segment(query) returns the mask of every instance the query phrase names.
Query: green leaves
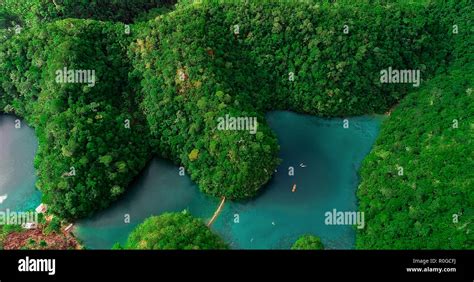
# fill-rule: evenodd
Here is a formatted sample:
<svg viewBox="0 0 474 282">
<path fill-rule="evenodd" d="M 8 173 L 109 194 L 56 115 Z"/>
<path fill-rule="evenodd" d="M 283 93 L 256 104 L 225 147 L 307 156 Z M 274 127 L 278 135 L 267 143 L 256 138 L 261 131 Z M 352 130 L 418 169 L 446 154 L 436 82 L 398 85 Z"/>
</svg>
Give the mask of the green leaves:
<svg viewBox="0 0 474 282">
<path fill-rule="evenodd" d="M 66 0 L 57 1 L 43 0 L 30 0 L 26 1 L 8 0 L 3 0 L 2 5 L 7 12 L 21 19 L 22 22 L 29 26 L 42 24 L 56 20 L 68 18 L 94 19 L 104 21 L 118 21 L 131 23 L 137 15 L 141 21 L 149 16 L 141 15 L 151 9 L 158 8 L 163 10 L 154 10 L 152 14 L 158 14 L 169 10 L 168 8 L 177 1 L 173 0 L 135 0 L 131 1 L 103 0 L 92 0 L 88 1 Z"/>
<path fill-rule="evenodd" d="M 324 247 L 319 237 L 318 237 L 311 235 L 303 235 L 295 242 L 291 248 L 293 250 L 322 250 L 325 248 Z"/>
<path fill-rule="evenodd" d="M 38 186 L 43 193 L 45 202 L 50 205 L 52 212 L 66 219 L 74 219 L 87 216 L 95 211 L 106 207 L 121 194 L 133 178 L 144 166 L 150 156 L 148 132 L 143 115 L 136 102 L 134 94 L 134 81 L 128 82 L 128 75 L 131 66 L 126 54 L 130 39 L 122 32 L 123 24 L 69 19 L 26 30 L 0 46 L 0 56 L 4 58 L 1 64 L 0 85 L 10 85 L 14 87 L 3 88 L 0 92 L 6 91 L 9 109 L 14 109 L 15 113 L 25 117 L 29 124 L 36 128 L 40 145 L 35 161 L 39 177 Z M 64 69 L 94 70 L 98 83 L 92 87 L 81 83 L 57 83 L 56 72 Z"/>
<path fill-rule="evenodd" d="M 469 240 L 469 232 L 464 227 L 474 220 L 474 215 L 465 212 L 472 207 L 474 170 L 474 157 L 472 153 L 472 139 L 469 135 L 470 124 L 474 124 L 472 113 L 474 106 L 474 98 L 467 95 L 458 95 L 458 88 L 468 88 L 474 80 L 474 65 L 470 64 L 455 64 L 450 69 L 449 73 L 436 76 L 424 87 L 404 98 L 391 115 L 383 124 L 381 132 L 372 151 L 364 161 L 360 173 L 362 180 L 358 190 L 359 210 L 364 212 L 368 228 L 358 231 L 356 246 L 361 249 L 472 249 L 472 244 Z M 433 93 L 442 93 L 433 104 Z M 403 175 L 399 174 L 398 167 L 403 167 Z M 457 128 L 452 119 L 458 120 Z"/>
<path fill-rule="evenodd" d="M 205 225 L 201 220 L 194 218 L 187 212 L 178 212 L 176 213 L 165 213 L 159 216 L 154 216 L 147 219 L 141 224 L 135 228 L 129 236 L 124 249 L 141 249 L 164 250 L 198 250 L 221 249 L 227 249 L 226 244 Z"/>
<path fill-rule="evenodd" d="M 216 3 L 205 1 L 200 5 L 182 5 L 174 12 L 148 24 L 131 48 L 136 75 L 141 79 L 142 107 L 145 111 L 152 133 L 160 141 L 157 150 L 163 156 L 171 157 L 177 162 L 185 166 L 202 191 L 217 196 L 226 196 L 230 199 L 240 199 L 254 196 L 260 187 L 267 182 L 278 163 L 278 143 L 265 121 L 262 113 L 275 108 L 326 116 L 342 116 L 375 113 L 384 113 L 407 93 L 411 86 L 401 85 L 379 85 L 379 71 L 388 66 L 415 68 L 428 65 L 433 67 L 422 71 L 427 76 L 440 62 L 440 56 L 433 56 L 440 41 L 429 41 L 430 35 L 425 30 L 428 26 L 419 23 L 427 16 L 425 10 L 402 5 L 385 6 L 362 3 L 339 5 L 327 3 L 316 5 L 301 2 L 277 3 L 272 2 L 244 3 Z M 238 116 L 257 116 L 259 121 L 258 134 L 251 135 L 244 131 L 218 131 L 216 119 L 227 114 Z M 419 37 L 419 44 L 432 44 L 430 49 L 413 48 L 411 42 Z M 440 21 L 431 21 L 429 28 L 440 29 Z M 398 28 L 404 18 L 409 28 Z M 147 52 L 146 45 L 153 45 L 153 52 Z M 348 33 L 343 33 L 344 25 L 348 25 Z M 289 80 L 290 72 L 294 74 L 294 80 Z"/>
<path fill-rule="evenodd" d="M 112 160 L 112 156 L 108 155 L 103 156 L 99 157 L 99 162 L 103 164 L 107 167 L 109 166 L 113 159 Z"/>
<path fill-rule="evenodd" d="M 368 218 L 367 228 L 359 233 L 357 245 L 362 248 L 467 248 L 467 224 L 472 221 L 465 213 L 460 226 L 445 221 L 454 213 L 463 213 L 472 198 L 472 126 L 473 96 L 465 93 L 472 88 L 472 41 L 467 0 L 461 3 L 414 5 L 395 2 L 390 5 L 363 2 L 309 3 L 299 1 L 227 3 L 207 2 L 190 6 L 181 3 L 176 11 L 132 28 L 132 36 L 126 35 L 122 23 L 69 19 L 46 23 L 68 17 L 130 22 L 139 13 L 162 3 L 152 0 L 126 1 L 88 1 L 87 6 L 72 0 L 64 0 L 56 6 L 52 1 L 40 0 L 25 1 L 4 0 L 6 9 L 1 13 L 4 27 L 7 16 L 27 27 L 36 26 L 19 34 L 0 33 L 0 109 L 26 117 L 28 123 L 36 128 L 40 144 L 35 163 L 39 177 L 38 184 L 52 212 L 68 219 L 84 217 L 107 206 L 120 195 L 154 152 L 184 166 L 203 192 L 232 199 L 252 198 L 269 179 L 278 163 L 278 142 L 265 121 L 264 113 L 269 110 L 282 109 L 324 116 L 344 116 L 385 112 L 412 90 L 411 86 L 379 84 L 379 71 L 388 67 L 421 69 L 426 80 L 438 70 L 442 73 L 453 60 L 459 64 L 446 76 L 437 77 L 428 89 L 409 95 L 384 125 L 381 137 L 361 169 L 362 182 L 359 189 L 360 208 Z M 129 242 L 132 248 L 209 248 L 222 245 L 202 227 L 202 223 L 180 216 L 168 215 L 143 226 Z M 64 67 L 94 69 L 98 77 L 96 86 L 54 83 L 55 71 Z M 257 118 L 259 127 L 256 133 L 217 129 L 217 119 L 226 115 Z M 147 230 L 163 222 L 161 239 L 145 237 Z M 456 37 L 450 32 L 454 21 L 459 24 L 460 32 Z M 459 120 L 459 129 L 450 128 L 453 119 Z M 398 177 L 397 166 L 403 166 L 405 175 Z M 319 246 L 313 237 L 307 244 Z M 130 128 L 124 126 L 125 118 L 129 120 Z M 348 33 L 343 33 L 344 24 L 348 26 Z"/>
</svg>

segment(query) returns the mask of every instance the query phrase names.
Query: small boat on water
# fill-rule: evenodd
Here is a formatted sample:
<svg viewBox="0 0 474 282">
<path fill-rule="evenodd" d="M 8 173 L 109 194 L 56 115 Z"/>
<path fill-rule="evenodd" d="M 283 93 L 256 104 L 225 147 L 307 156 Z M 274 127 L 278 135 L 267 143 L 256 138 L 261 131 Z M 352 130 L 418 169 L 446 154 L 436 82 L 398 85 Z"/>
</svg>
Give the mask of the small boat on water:
<svg viewBox="0 0 474 282">
<path fill-rule="evenodd" d="M 296 192 L 296 184 L 294 184 L 292 188 L 292 192 Z"/>
</svg>

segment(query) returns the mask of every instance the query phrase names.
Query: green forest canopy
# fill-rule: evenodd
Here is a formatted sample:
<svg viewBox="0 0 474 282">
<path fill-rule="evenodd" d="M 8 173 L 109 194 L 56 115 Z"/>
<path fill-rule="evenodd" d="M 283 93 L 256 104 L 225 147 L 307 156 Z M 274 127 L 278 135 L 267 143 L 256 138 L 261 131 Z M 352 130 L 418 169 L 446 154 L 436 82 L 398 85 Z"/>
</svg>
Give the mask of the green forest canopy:
<svg viewBox="0 0 474 282">
<path fill-rule="evenodd" d="M 90 0 L 86 1 L 70 0 L 25 0 L 21 1 L 15 0 L 0 0 L 0 5 L 10 16 L 15 18 L 17 23 L 24 26 L 32 26 L 67 18 L 93 19 L 104 21 L 115 21 L 127 23 L 133 22 L 134 18 L 152 9 L 173 5 L 177 0 Z"/>
<path fill-rule="evenodd" d="M 459 30 L 453 37 L 451 54 L 453 62 L 446 71 L 437 75 L 418 90 L 414 91 L 404 98 L 382 125 L 382 129 L 372 150 L 363 162 L 360 172 L 361 182 L 358 189 L 359 209 L 365 212 L 366 228 L 358 230 L 356 248 L 363 249 L 473 249 L 472 224 L 474 220 L 474 143 L 474 96 L 473 92 L 474 68 L 473 25 L 474 11 L 468 2 L 452 3 L 449 9 L 439 9 L 436 13 L 444 27 L 455 24 Z M 453 25 L 448 32 L 453 34 Z"/>
<path fill-rule="evenodd" d="M 216 235 L 199 219 L 193 218 L 187 211 L 175 213 L 166 213 L 148 218 L 141 224 L 134 229 L 129 236 L 124 248 L 127 249 L 140 249 L 163 250 L 195 250 L 218 249 L 227 249 L 226 244 Z"/>
<path fill-rule="evenodd" d="M 358 190 L 359 210 L 365 211 L 366 228 L 358 231 L 356 247 L 364 249 L 472 249 L 474 245 L 471 226 L 474 216 L 473 204 L 474 200 L 474 149 L 474 96 L 472 84 L 474 80 L 474 67 L 472 63 L 455 66 L 447 75 L 439 75 L 430 81 L 425 87 L 407 96 L 384 123 L 380 134 L 371 152 L 364 161 L 361 170 L 361 183 Z"/>
<path fill-rule="evenodd" d="M 293 250 L 323 250 L 324 248 L 320 238 L 316 236 L 308 234 L 304 235 L 297 239 L 291 248 Z"/>
<path fill-rule="evenodd" d="M 396 248 L 472 247 L 467 238 L 472 217 L 467 209 L 472 201 L 472 169 L 457 169 L 455 182 L 442 169 L 446 162 L 456 164 L 465 149 L 463 167 L 472 167 L 471 138 L 463 139 L 472 135 L 472 97 L 466 89 L 472 89 L 472 77 L 468 75 L 472 62 L 472 11 L 469 1 L 426 1 L 416 4 L 409 1 L 393 1 L 281 2 L 245 2 L 182 4 L 173 11 L 147 22 L 141 22 L 131 26 L 131 34 L 126 34 L 122 21 L 128 23 L 141 11 L 156 7 L 157 1 L 136 1 L 136 10 L 123 10 L 118 1 L 106 1 L 103 9 L 93 9 L 100 14 L 91 14 L 86 7 L 71 11 L 71 1 L 59 1 L 61 13 L 47 1 L 31 1 L 35 8 L 27 9 L 16 1 L 4 0 L 1 12 L 4 27 L 15 17 L 25 28 L 20 34 L 3 30 L 0 49 L 0 110 L 23 116 L 35 129 L 40 143 L 35 162 L 39 178 L 37 184 L 54 213 L 69 219 L 84 217 L 107 206 L 122 193 L 151 156 L 151 151 L 184 166 L 203 192 L 232 199 L 242 199 L 254 196 L 269 179 L 278 163 L 278 142 L 264 119 L 265 111 L 281 109 L 324 116 L 345 116 L 385 112 L 400 101 L 400 105 L 383 125 L 381 135 L 361 171 L 362 182 L 358 193 L 361 208 L 369 217 L 367 228 L 359 232 L 357 246 L 361 248 L 382 247 L 375 239 L 389 228 L 384 242 L 398 240 Z M 399 69 L 420 69 L 423 81 L 420 89 L 414 89 L 411 84 L 380 84 L 379 71 L 390 66 Z M 64 67 L 97 71 L 98 83 L 93 87 L 77 84 L 57 84 L 54 80 L 55 71 Z M 244 131 L 217 131 L 217 118 L 225 115 L 258 117 L 258 133 L 254 135 Z M 446 221 L 456 207 L 463 215 L 461 225 L 452 226 Z M 405 222 L 407 216 L 422 216 L 426 204 L 434 211 L 428 219 Z M 405 178 L 393 178 L 394 163 L 410 168 Z M 434 107 L 426 107 L 427 95 L 446 92 Z M 451 136 L 449 124 L 455 116 L 461 122 Z M 402 143 L 413 149 L 409 155 L 399 149 Z M 436 162 L 430 161 L 432 155 L 447 157 Z M 440 181 L 438 186 L 426 183 L 427 179 Z M 420 155 L 426 167 L 419 171 Z M 452 144 L 451 154 L 445 151 L 446 144 Z M 440 240 L 446 235 L 453 236 L 443 244 Z M 78 19 L 62 19 L 68 17 L 91 18 L 98 20 Z M 451 208 L 439 208 L 444 200 Z M 434 240 L 413 241 L 428 236 Z M 419 126 L 412 128 L 414 120 L 420 121 Z M 127 120 L 132 123 L 130 128 L 123 126 Z M 409 190 L 407 185 L 424 188 Z M 294 73 L 294 82 L 289 79 L 289 73 Z M 417 200 L 400 202 L 405 197 Z M 345 24 L 349 29 L 348 34 L 343 32 Z M 452 32 L 455 24 L 460 33 Z M 425 143 L 417 143 L 421 135 Z M 434 117 L 438 122 L 429 126 Z M 463 107 L 455 101 L 463 101 Z"/>
</svg>

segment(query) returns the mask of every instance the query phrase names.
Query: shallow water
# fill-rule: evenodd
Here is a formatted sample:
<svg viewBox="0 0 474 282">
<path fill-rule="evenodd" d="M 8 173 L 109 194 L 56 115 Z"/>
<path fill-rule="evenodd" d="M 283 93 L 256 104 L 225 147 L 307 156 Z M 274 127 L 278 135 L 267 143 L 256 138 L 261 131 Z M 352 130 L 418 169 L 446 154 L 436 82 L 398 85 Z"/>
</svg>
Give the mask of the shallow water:
<svg viewBox="0 0 474 282">
<path fill-rule="evenodd" d="M 38 145 L 34 130 L 28 127 L 25 122 L 21 120 L 20 128 L 15 128 L 16 117 L 9 115 L 0 115 L 0 196 L 6 196 L 6 198 L 0 205 L 0 211 L 6 211 L 6 209 L 19 212 L 35 209 L 41 201 L 41 194 L 35 187 L 35 183 L 36 179 L 33 164 L 35 153 Z"/>
</svg>

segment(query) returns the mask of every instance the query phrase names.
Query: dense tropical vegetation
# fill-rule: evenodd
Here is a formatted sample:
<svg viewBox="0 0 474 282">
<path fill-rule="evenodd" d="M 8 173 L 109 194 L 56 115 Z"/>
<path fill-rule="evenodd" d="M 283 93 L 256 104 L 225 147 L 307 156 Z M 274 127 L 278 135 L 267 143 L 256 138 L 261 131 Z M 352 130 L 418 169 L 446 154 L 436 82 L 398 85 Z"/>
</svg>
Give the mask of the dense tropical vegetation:
<svg viewBox="0 0 474 282">
<path fill-rule="evenodd" d="M 217 249 L 227 249 L 226 244 L 216 235 L 199 219 L 194 218 L 187 211 L 175 213 L 165 213 L 159 216 L 153 216 L 147 219 L 141 224 L 135 228 L 129 236 L 124 248 L 127 249 L 145 249 L 162 250 L 171 249 L 194 250 Z"/>
<path fill-rule="evenodd" d="M 123 193 L 128 184 L 138 172 L 142 170 L 149 158 L 148 129 L 145 125 L 143 113 L 138 110 L 138 104 L 130 83 L 120 83 L 128 80 L 129 64 L 124 60 L 129 42 L 122 25 L 99 21 L 67 19 L 49 24 L 44 28 L 21 32 L 0 46 L 0 56 L 3 70 L 0 74 L 0 83 L 3 89 L 2 101 L 8 101 L 6 106 L 0 105 L 5 112 L 11 112 L 24 117 L 35 128 L 39 142 L 39 146 L 35 161 L 38 177 L 37 187 L 44 193 L 44 201 L 50 205 L 55 213 L 67 218 L 86 217 L 96 210 L 105 208 L 113 200 Z M 65 67 L 69 69 L 95 70 L 97 81 L 94 87 L 76 83 L 56 83 L 56 71 Z"/>
<path fill-rule="evenodd" d="M 54 21 L 55 20 L 69 18 L 92 19 L 104 21 L 118 21 L 126 23 L 132 23 L 135 17 L 140 15 L 149 10 L 156 8 L 162 8 L 174 4 L 177 0 L 94 0 L 88 1 L 66 0 L 28 0 L 24 1 L 12 0 L 1 0 L 0 3 L 3 9 L 12 17 L 16 18 L 18 24 L 30 26 Z"/>
<path fill-rule="evenodd" d="M 321 4 L 293 1 L 286 2 L 256 1 L 256 2 L 216 4 L 211 2 L 183 6 L 166 17 L 160 17 L 144 26 L 131 48 L 135 69 L 133 73 L 141 81 L 142 107 L 146 114 L 151 131 L 158 141 L 157 147 L 159 153 L 185 166 L 193 179 L 205 193 L 235 199 L 247 198 L 255 195 L 260 187 L 267 182 L 277 164 L 277 142 L 261 114 L 275 108 L 328 116 L 353 115 L 386 111 L 413 86 L 400 84 L 379 84 L 379 71 L 391 65 L 404 69 L 420 68 L 425 76 L 432 74 L 441 63 L 445 63 L 448 51 L 438 31 L 443 27 L 438 21 L 425 21 L 433 7 L 425 8 L 421 5 L 374 6 L 368 3 L 348 5 Z M 258 134 L 253 135 L 240 131 L 217 131 L 219 117 L 229 114 L 233 116 L 257 116 L 259 121 Z M 345 24 L 351 25 L 349 33 L 343 34 Z"/>
<path fill-rule="evenodd" d="M 461 249 L 474 247 L 470 224 L 474 218 L 474 213 L 472 209 L 474 180 L 473 140 L 474 118 L 474 97 L 472 92 L 473 68 L 459 68 L 446 75 L 439 75 L 421 90 L 413 93 L 406 97 L 383 125 L 382 130 L 373 150 L 366 158 L 361 170 L 361 183 L 358 190 L 360 202 L 359 209 L 365 212 L 366 228 L 359 232 L 357 247 L 367 249 Z"/>
<path fill-rule="evenodd" d="M 281 109 L 324 116 L 344 116 L 387 112 L 400 102 L 382 127 L 381 135 L 361 170 L 362 183 L 359 188 L 360 210 L 366 213 L 367 227 L 358 233 L 357 248 L 473 248 L 469 226 L 474 218 L 468 204 L 473 202 L 473 160 L 472 149 L 474 100 L 472 94 L 472 25 L 473 11 L 470 1 L 336 1 L 200 1 L 184 1 L 170 11 L 169 1 L 148 0 L 132 1 L 90 1 L 78 6 L 73 0 L 53 1 L 40 0 L 24 1 L 0 0 L 0 111 L 22 115 L 35 129 L 40 143 L 35 162 L 39 178 L 37 185 L 53 213 L 68 219 L 84 217 L 107 206 L 121 194 L 154 153 L 183 166 L 204 193 L 234 199 L 254 197 L 271 176 L 278 163 L 278 142 L 265 121 L 264 112 Z M 410 84 L 380 84 L 380 71 L 389 67 L 422 71 L 421 88 L 415 88 Z M 81 84 L 55 83 L 56 71 L 65 68 L 95 70 L 98 80 L 94 88 Z M 258 118 L 258 132 L 218 130 L 218 118 L 226 115 Z M 166 215 L 163 220 L 173 222 L 195 222 L 180 215 Z M 152 218 L 140 228 L 146 230 L 160 224 L 160 218 Z M 136 232 L 129 247 L 140 247 L 141 230 Z M 181 245 L 173 241 L 161 246 L 150 238 L 150 246 L 161 248 Z M 125 24 L 135 19 L 128 34 Z M 461 215 L 457 224 L 452 221 L 453 214 Z M 184 246 L 203 247 L 192 242 Z M 19 33 L 15 24 L 24 28 Z M 405 173 L 398 176 L 400 166 Z"/>
<path fill-rule="evenodd" d="M 359 231 L 356 247 L 364 249 L 474 249 L 474 239 L 472 235 L 474 192 L 474 86 L 474 56 L 472 19 L 474 15 L 474 10 L 460 4 L 446 6 L 442 18 L 446 24 L 456 23 L 461 31 L 456 35 L 449 35 L 445 37 L 453 47 L 452 56 L 453 63 L 446 72 L 436 76 L 423 87 L 404 98 L 383 125 L 381 132 L 372 151 L 366 158 L 361 169 L 361 183 L 358 190 L 358 196 L 360 200 L 359 209 L 365 212 L 367 227 Z"/>
<path fill-rule="evenodd" d="M 304 235 L 297 239 L 291 248 L 293 250 L 321 250 L 325 249 L 319 237 L 312 235 L 307 234 L 309 235 Z"/>
</svg>

